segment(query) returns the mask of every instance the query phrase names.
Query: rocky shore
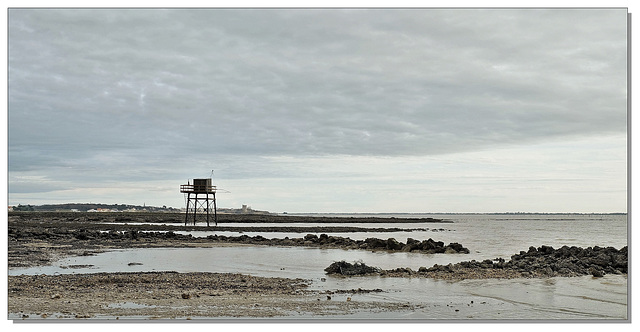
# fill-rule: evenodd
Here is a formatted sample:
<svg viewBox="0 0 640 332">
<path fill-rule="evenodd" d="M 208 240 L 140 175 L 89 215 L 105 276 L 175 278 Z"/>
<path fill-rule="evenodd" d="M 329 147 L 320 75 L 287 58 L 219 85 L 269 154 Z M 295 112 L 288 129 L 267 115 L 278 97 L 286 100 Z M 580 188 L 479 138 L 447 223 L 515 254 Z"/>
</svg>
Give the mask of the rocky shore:
<svg viewBox="0 0 640 332">
<path fill-rule="evenodd" d="M 374 275 L 400 277 L 420 277 L 455 280 L 472 279 L 500 278 L 565 277 L 571 277 L 585 275 L 591 275 L 595 277 L 601 277 L 607 274 L 628 274 L 628 250 L 626 246 L 618 250 L 611 247 L 591 247 L 585 248 L 564 246 L 558 249 L 548 246 L 542 246 L 538 248 L 530 247 L 528 251 L 522 251 L 518 254 L 513 255 L 509 261 L 499 258 L 479 262 L 474 260 L 445 265 L 435 265 L 431 267 L 420 267 L 417 271 L 410 268 L 400 268 L 385 270 L 368 266 L 362 262 L 350 263 L 343 261 L 335 262 L 324 270 L 328 274 L 349 276 L 358 275 Z"/>
<path fill-rule="evenodd" d="M 93 213 L 15 213 L 9 215 L 8 226 L 9 254 L 9 267 L 24 267 L 47 264 L 61 257 L 71 255 L 87 255 L 109 249 L 163 247 L 203 247 L 221 245 L 248 245 L 293 246 L 344 249 L 382 250 L 390 252 L 406 251 L 427 253 L 469 253 L 468 249 L 457 243 L 448 244 L 430 239 L 422 242 L 409 239 L 406 244 L 391 238 L 385 239 L 369 238 L 365 240 L 354 240 L 347 237 L 331 236 L 324 233 L 318 235 L 311 233 L 296 238 L 267 238 L 261 235 L 251 236 L 244 235 L 235 236 L 212 235 L 205 237 L 195 237 L 190 234 L 182 234 L 173 232 L 179 230 L 183 231 L 193 230 L 192 226 L 180 226 L 152 225 L 146 223 L 130 224 L 114 222 L 118 218 L 130 218 L 107 213 L 103 217 L 112 222 L 101 220 L 102 214 Z M 316 232 L 321 230 L 335 232 L 378 232 L 379 228 L 342 227 L 291 227 L 218 227 L 204 228 L 211 231 L 222 230 L 274 232 Z M 149 217 L 153 221 L 168 217 L 161 213 L 137 214 Z M 266 216 L 259 215 L 251 218 L 260 220 Z M 411 231 L 406 229 L 390 228 L 395 231 Z M 433 231 L 446 231 L 436 227 Z M 300 220 L 298 216 L 293 220 Z"/>
<path fill-rule="evenodd" d="M 206 273 L 139 272 L 135 273 L 113 273 L 8 276 L 9 312 L 10 319 L 82 319 L 86 318 L 125 319 L 193 319 L 217 317 L 280 317 L 342 315 L 364 311 L 374 316 L 376 312 L 414 310 L 415 304 L 374 300 L 358 296 L 371 292 L 384 292 L 379 289 L 336 289 L 321 291 L 308 290 L 309 280 L 257 277 L 238 274 Z M 469 249 L 458 243 L 447 244 L 431 239 L 421 241 L 409 238 L 403 243 L 393 238 L 356 240 L 345 237 L 329 235 L 333 232 L 363 232 L 380 230 L 345 226 L 336 227 L 266 226 L 260 232 L 272 231 L 300 233 L 299 237 L 279 239 L 256 235 L 196 237 L 176 230 L 202 230 L 193 226 L 183 226 L 181 216 L 161 213 L 135 214 L 45 213 L 10 213 L 8 220 L 8 258 L 9 268 L 45 265 L 67 255 L 91 255 L 102 251 L 126 248 L 198 247 L 276 245 L 396 252 L 414 252 L 430 254 L 469 253 Z M 524 278 L 591 275 L 597 277 L 607 274 L 624 274 L 628 273 L 627 246 L 621 249 L 593 247 L 588 248 L 564 247 L 557 249 L 543 246 L 513 255 L 509 261 L 499 258 L 479 262 L 472 261 L 414 269 L 402 267 L 384 270 L 358 263 L 336 262 L 326 269 L 326 273 L 338 276 L 371 275 L 387 277 L 419 277 L 454 280 L 488 278 Z M 292 223 L 318 222 L 315 218 L 270 216 L 251 216 L 244 222 L 273 221 Z M 375 222 L 408 222 L 381 218 Z M 337 223 L 339 218 L 328 218 L 325 222 Z M 242 216 L 232 216 L 233 221 L 240 222 Z M 416 226 L 424 227 L 421 222 L 416 220 Z M 352 222 L 371 222 L 360 219 Z M 433 230 L 446 231 L 436 226 Z"/>
<path fill-rule="evenodd" d="M 307 290 L 310 280 L 259 277 L 237 274 L 209 273 L 141 272 L 137 273 L 116 273 L 8 276 L 9 317 L 15 319 L 173 319 L 289 317 L 322 317 L 360 312 L 374 313 L 388 311 L 411 311 L 414 306 L 409 304 L 359 299 L 358 295 L 382 290 L 352 289 L 336 289 L 321 291 Z M 269 245 L 356 248 L 362 244 L 347 238 L 311 234 L 297 238 L 269 240 L 261 236 L 201 237 L 174 233 L 173 229 L 190 228 L 180 225 L 153 225 L 148 222 L 165 222 L 167 218 L 176 218 L 162 214 L 134 214 L 30 213 L 11 213 L 8 219 L 8 258 L 10 268 L 46 265 L 62 257 L 70 255 L 92 255 L 101 251 L 124 248 L 236 246 L 241 245 Z M 314 231 L 313 227 L 299 227 L 299 231 Z M 283 231 L 276 227 L 262 231 Z M 353 231 L 368 231 L 363 229 L 352 228 Z M 248 223 L 265 216 L 257 216 Z M 145 222 L 137 223 L 143 217 Z"/>
</svg>

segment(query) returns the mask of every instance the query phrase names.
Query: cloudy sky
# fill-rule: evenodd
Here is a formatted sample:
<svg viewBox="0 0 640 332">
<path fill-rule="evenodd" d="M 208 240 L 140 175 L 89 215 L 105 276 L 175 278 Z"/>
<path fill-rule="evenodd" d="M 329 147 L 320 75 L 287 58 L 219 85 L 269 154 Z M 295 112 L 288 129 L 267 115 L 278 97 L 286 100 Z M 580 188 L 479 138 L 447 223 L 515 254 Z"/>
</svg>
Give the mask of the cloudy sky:
<svg viewBox="0 0 640 332">
<path fill-rule="evenodd" d="M 627 11 L 623 9 L 73 9 L 9 9 L 8 16 L 8 198 L 9 205 L 79 202 L 186 206 L 178 185 L 213 174 L 214 184 L 229 192 L 217 195 L 219 207 L 238 207 L 245 203 L 258 210 L 302 212 L 626 212 L 627 206 Z"/>
</svg>

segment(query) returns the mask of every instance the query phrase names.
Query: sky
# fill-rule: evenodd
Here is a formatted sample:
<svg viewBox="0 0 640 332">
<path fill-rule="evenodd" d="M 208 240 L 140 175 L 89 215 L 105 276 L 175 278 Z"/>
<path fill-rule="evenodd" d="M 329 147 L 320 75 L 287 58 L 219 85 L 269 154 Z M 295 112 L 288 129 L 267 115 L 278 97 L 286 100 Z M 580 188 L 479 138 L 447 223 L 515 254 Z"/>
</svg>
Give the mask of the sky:
<svg viewBox="0 0 640 332">
<path fill-rule="evenodd" d="M 194 178 L 213 177 L 213 184 L 224 190 L 217 195 L 218 207 L 249 207 L 276 212 L 444 212 L 627 212 L 627 10 L 623 8 L 509 9 L 355 9 L 15 9 L 8 9 L 7 164 L 8 204 L 102 203 L 186 207 L 178 187 Z"/>
</svg>

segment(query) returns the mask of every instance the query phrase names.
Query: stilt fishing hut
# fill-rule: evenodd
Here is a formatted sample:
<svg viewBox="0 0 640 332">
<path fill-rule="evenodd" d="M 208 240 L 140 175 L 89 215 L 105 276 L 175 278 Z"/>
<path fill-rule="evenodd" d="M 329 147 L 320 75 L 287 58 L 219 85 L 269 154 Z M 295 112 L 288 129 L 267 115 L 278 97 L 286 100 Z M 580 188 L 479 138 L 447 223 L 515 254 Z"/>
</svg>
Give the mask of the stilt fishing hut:
<svg viewBox="0 0 640 332">
<path fill-rule="evenodd" d="M 185 227 L 187 224 L 191 213 L 193 216 L 193 224 L 196 225 L 197 213 L 200 209 L 200 211 L 206 212 L 206 218 L 207 226 L 210 226 L 210 212 L 213 212 L 214 222 L 217 227 L 216 188 L 217 187 L 212 185 L 212 178 L 206 178 L 204 179 L 193 179 L 193 184 L 190 183 L 180 186 L 180 192 L 186 194 L 186 204 Z"/>
</svg>

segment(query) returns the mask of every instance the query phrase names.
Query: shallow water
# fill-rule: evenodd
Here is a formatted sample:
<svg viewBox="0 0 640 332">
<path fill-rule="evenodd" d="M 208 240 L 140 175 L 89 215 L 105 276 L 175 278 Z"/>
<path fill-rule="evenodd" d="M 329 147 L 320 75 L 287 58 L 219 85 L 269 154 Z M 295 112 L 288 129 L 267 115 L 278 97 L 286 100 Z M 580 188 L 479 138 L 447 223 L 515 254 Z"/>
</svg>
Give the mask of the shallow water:
<svg viewBox="0 0 640 332">
<path fill-rule="evenodd" d="M 397 232 L 370 232 L 326 233 L 333 236 L 348 237 L 355 240 L 363 240 L 369 237 L 386 239 L 392 238 L 405 243 L 408 237 L 419 240 L 433 239 L 447 243 L 457 242 L 470 249 L 472 255 L 463 260 L 477 259 L 493 259 L 499 257 L 507 259 L 522 250 L 527 250 L 531 246 L 539 247 L 544 244 L 556 248 L 564 246 L 590 247 L 597 246 L 606 247 L 611 246 L 619 249 L 627 245 L 627 226 L 626 215 L 472 215 L 454 215 L 436 215 L 435 217 L 454 221 L 454 223 L 402 223 L 380 224 L 368 223 L 322 224 L 318 226 L 350 226 L 366 228 L 381 227 L 410 229 L 429 228 L 425 231 Z M 306 233 L 262 232 L 223 232 L 207 230 L 204 226 L 203 230 L 179 232 L 197 237 L 205 237 L 212 234 L 231 236 L 247 235 L 252 236 L 260 235 L 269 238 L 302 238 Z M 235 223 L 231 226 L 246 227 L 275 226 L 299 226 L 307 224 L 285 224 L 281 223 L 265 224 Z M 421 215 L 401 215 L 401 216 L 420 217 Z M 429 217 L 434 215 L 422 215 L 424 217 Z"/>
<path fill-rule="evenodd" d="M 416 310 L 409 312 L 394 312 L 381 314 L 359 313 L 343 317 L 356 318 L 418 319 L 516 319 L 561 319 L 566 320 L 627 319 L 627 277 L 618 275 L 608 275 L 603 278 L 586 277 L 534 279 L 441 281 L 419 278 L 397 278 L 363 277 L 344 278 L 327 276 L 323 270 L 336 260 L 359 261 L 385 269 L 408 267 L 416 270 L 421 266 L 429 267 L 435 264 L 445 264 L 474 259 L 479 260 L 501 257 L 508 259 L 514 254 L 531 246 L 552 245 L 555 249 L 564 245 L 581 247 L 600 246 L 612 246 L 619 249 L 627 244 L 627 224 L 625 215 L 449 215 L 447 219 L 454 220 L 453 224 L 423 224 L 427 228 L 445 228 L 442 232 L 356 233 L 331 233 L 335 235 L 361 239 L 368 237 L 394 238 L 404 242 L 409 237 L 420 240 L 430 238 L 447 243 L 458 242 L 471 250 L 470 254 L 443 254 L 393 253 L 353 250 L 258 246 L 197 248 L 170 248 L 115 250 L 92 256 L 71 257 L 55 262 L 52 266 L 9 270 L 9 275 L 30 274 L 160 271 L 195 272 L 230 272 L 269 277 L 303 278 L 312 280 L 311 288 L 321 290 L 350 289 L 383 289 L 381 293 L 334 295 L 335 300 L 345 300 L 348 295 L 354 300 L 369 300 L 406 302 L 419 306 Z M 300 233 L 255 233 L 267 237 L 301 237 Z M 386 227 L 417 228 L 415 223 L 395 224 Z M 204 236 L 224 233 L 203 231 Z M 366 224 L 372 227 L 383 227 L 383 224 Z M 143 265 L 128 265 L 139 262 Z"/>
</svg>

